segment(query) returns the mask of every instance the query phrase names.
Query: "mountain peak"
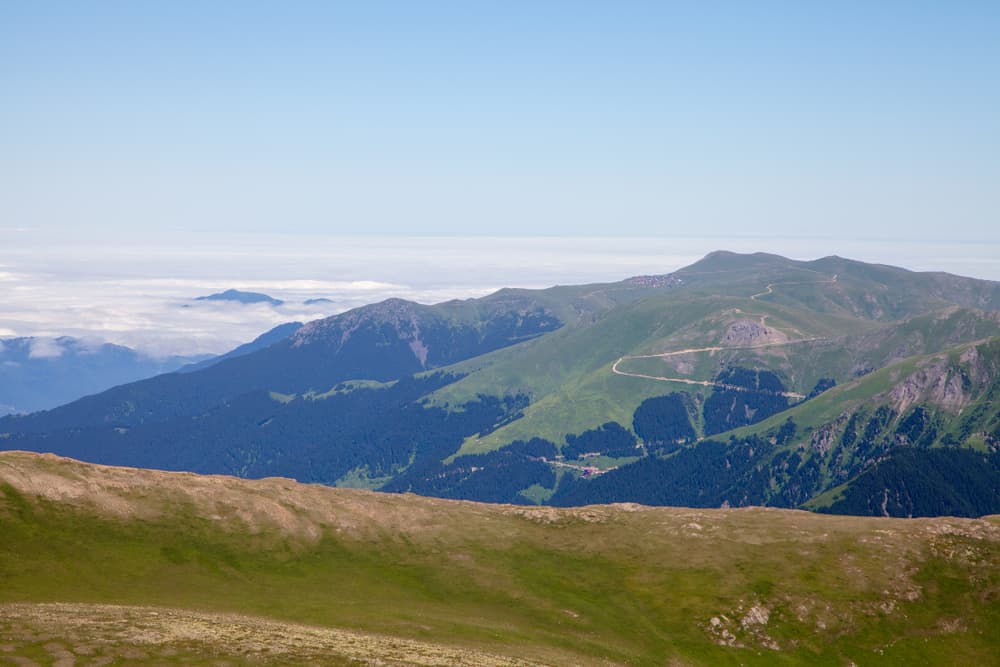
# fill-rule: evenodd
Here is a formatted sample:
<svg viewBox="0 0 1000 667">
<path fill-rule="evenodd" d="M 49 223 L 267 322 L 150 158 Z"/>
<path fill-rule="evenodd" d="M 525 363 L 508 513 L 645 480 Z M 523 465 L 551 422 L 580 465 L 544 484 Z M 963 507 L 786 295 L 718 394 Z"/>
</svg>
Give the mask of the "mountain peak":
<svg viewBox="0 0 1000 667">
<path fill-rule="evenodd" d="M 283 304 L 283 301 L 262 293 L 243 291 L 235 289 L 229 289 L 221 292 L 195 298 L 196 301 L 223 301 L 234 302 L 244 304 L 267 303 L 273 306 L 279 306 Z"/>
<path fill-rule="evenodd" d="M 294 336 L 295 344 L 300 345 L 332 331 L 337 331 L 339 335 L 348 336 L 364 322 L 373 322 L 395 324 L 402 320 L 413 320 L 421 304 L 400 298 L 392 297 L 376 303 L 363 306 L 310 322 L 301 328 Z"/>
<path fill-rule="evenodd" d="M 709 253 L 695 263 L 681 269 L 675 273 L 694 273 L 744 270 L 754 268 L 785 266 L 793 264 L 793 260 L 776 254 L 762 252 L 748 253 L 741 253 L 725 250 L 717 250 Z"/>
</svg>

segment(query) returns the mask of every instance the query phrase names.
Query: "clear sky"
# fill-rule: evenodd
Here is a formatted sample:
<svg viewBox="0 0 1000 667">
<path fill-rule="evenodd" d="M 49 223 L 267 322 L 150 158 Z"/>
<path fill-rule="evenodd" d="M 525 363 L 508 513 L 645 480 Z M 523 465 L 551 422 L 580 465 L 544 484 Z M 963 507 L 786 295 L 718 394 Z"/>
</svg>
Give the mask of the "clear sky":
<svg viewBox="0 0 1000 667">
<path fill-rule="evenodd" d="M 187 2 L 6 0 L 0 4 L 0 228 L 42 231 L 72 228 L 137 237 L 174 230 L 281 232 L 296 234 L 631 236 L 796 236 L 1000 240 L 1000 1 L 737 2 Z"/>
</svg>

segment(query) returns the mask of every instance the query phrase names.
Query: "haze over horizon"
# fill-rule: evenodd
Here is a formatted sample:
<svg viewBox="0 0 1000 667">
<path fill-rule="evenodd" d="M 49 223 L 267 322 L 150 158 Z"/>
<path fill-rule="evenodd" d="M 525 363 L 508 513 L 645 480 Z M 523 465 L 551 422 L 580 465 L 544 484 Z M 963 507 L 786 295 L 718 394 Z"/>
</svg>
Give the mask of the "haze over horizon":
<svg viewBox="0 0 1000 667">
<path fill-rule="evenodd" d="M 712 251 L 771 252 L 806 261 L 833 254 L 869 262 L 894 264 L 914 270 L 943 271 L 1000 281 L 1000 244 L 838 240 L 798 238 L 754 238 L 401 237 L 201 233 L 179 232 L 172 237 L 139 242 L 136 238 L 52 241 L 46 234 L 0 231 L 0 243 L 4 249 L 0 267 L 0 337 L 73 335 L 91 341 L 123 344 L 154 356 L 222 353 L 281 323 L 312 320 L 393 296 L 425 303 L 482 296 L 502 287 L 544 288 L 552 285 L 618 281 L 634 275 L 667 273 L 692 263 Z M 197 301 L 193 298 L 231 288 L 261 292 L 286 301 L 282 306 Z M 305 305 L 304 301 L 316 298 L 332 301 Z"/>
</svg>

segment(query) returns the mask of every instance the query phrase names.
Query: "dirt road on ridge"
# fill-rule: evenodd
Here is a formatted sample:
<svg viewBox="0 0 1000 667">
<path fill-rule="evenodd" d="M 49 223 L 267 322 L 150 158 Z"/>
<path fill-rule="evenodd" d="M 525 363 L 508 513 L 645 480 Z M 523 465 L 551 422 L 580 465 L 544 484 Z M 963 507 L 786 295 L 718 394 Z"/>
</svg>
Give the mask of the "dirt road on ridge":
<svg viewBox="0 0 1000 667">
<path fill-rule="evenodd" d="M 697 348 L 688 348 L 666 352 L 643 355 L 625 355 L 616 360 L 612 365 L 611 370 L 616 375 L 659 381 L 701 386 L 710 386 L 737 391 L 751 391 L 744 387 L 707 380 L 696 380 L 685 378 L 659 376 L 623 371 L 618 367 L 622 362 L 632 359 L 655 358 L 663 358 L 693 353 L 714 352 L 725 350 L 738 350 L 759 349 L 826 340 L 825 338 L 813 337 L 794 340 L 746 346 L 713 346 Z M 752 295 L 750 299 L 755 301 L 759 297 L 774 293 L 774 286 L 806 284 L 833 284 L 837 282 L 837 273 L 828 280 L 809 282 L 779 283 L 770 283 L 763 292 Z M 803 399 L 805 395 L 795 392 L 775 392 L 787 398 Z"/>
</svg>

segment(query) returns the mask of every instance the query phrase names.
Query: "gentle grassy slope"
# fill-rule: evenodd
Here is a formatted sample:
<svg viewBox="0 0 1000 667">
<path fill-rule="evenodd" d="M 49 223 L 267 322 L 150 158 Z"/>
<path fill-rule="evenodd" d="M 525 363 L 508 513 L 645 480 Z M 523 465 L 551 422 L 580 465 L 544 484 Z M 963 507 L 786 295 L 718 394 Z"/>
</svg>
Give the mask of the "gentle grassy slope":
<svg viewBox="0 0 1000 667">
<path fill-rule="evenodd" d="M 882 323 L 795 308 L 758 299 L 706 296 L 692 297 L 679 289 L 611 310 L 589 326 L 570 326 L 527 344 L 510 348 L 449 368 L 469 376 L 435 393 L 435 403 L 459 404 L 480 394 L 497 395 L 524 393 L 533 398 L 523 417 L 483 437 L 470 438 L 461 449 L 463 454 L 490 451 L 517 439 L 544 437 L 561 444 L 564 436 L 614 421 L 630 428 L 633 411 L 644 399 L 673 391 L 705 392 L 696 386 L 616 375 L 611 370 L 615 361 L 624 356 L 641 356 L 621 362 L 620 370 L 654 376 L 710 380 L 726 365 L 767 368 L 781 375 L 789 389 L 806 395 L 822 377 L 845 383 L 864 370 L 881 367 L 907 357 L 943 350 L 962 342 L 1000 334 L 997 314 L 953 307 L 898 322 Z M 725 343 L 728 328 L 736 322 L 760 322 L 774 333 L 773 346 L 742 350 L 739 341 Z M 640 358 L 644 355 L 717 346 L 730 348 L 663 358 Z M 794 284 L 776 287 L 774 294 L 804 289 Z"/>
<path fill-rule="evenodd" d="M 391 665 L 408 662 L 389 651 L 394 636 L 430 664 L 453 664 L 464 651 L 480 652 L 456 661 L 489 663 L 500 654 L 543 664 L 869 664 L 873 659 L 924 664 L 990 664 L 1000 649 L 995 629 L 1000 620 L 1000 520 L 893 520 L 822 516 L 783 510 L 696 510 L 615 506 L 563 510 L 486 505 L 301 485 L 279 479 L 253 481 L 93 466 L 48 456 L 11 452 L 0 456 L 0 602 L 135 605 L 185 609 L 177 623 L 202 623 L 220 612 L 246 615 L 223 621 L 240 626 L 272 623 L 246 616 L 339 629 L 323 650 L 346 663 L 359 654 L 336 642 L 360 641 Z M 232 639 L 198 633 L 185 644 L 147 609 L 117 612 L 107 607 L 73 607 L 63 615 L 49 607 L 0 607 L 0 641 L 29 657 L 43 657 L 48 636 L 120 613 L 131 624 L 159 632 L 160 642 L 128 662 L 187 663 L 192 651 L 210 648 L 229 662 L 265 661 L 267 656 Z M 275 664 L 312 661 L 312 654 L 295 655 L 287 643 L 271 659 Z M 120 634 L 109 639 L 125 645 L 139 641 Z"/>
<path fill-rule="evenodd" d="M 679 291 L 670 292 L 611 310 L 589 326 L 566 327 L 526 346 L 496 352 L 487 365 L 466 368 L 473 371 L 467 378 L 436 393 L 436 402 L 460 403 L 481 394 L 530 394 L 533 402 L 523 418 L 486 436 L 468 441 L 461 453 L 489 451 L 519 438 L 538 436 L 561 442 L 566 433 L 578 433 L 611 420 L 630 426 L 632 413 L 643 399 L 678 389 L 670 384 L 613 375 L 611 365 L 622 355 L 647 354 L 717 344 L 734 321 L 766 319 L 768 326 L 787 332 L 788 339 L 837 336 L 847 328 L 870 330 L 872 323 L 845 321 L 819 314 L 808 318 L 782 307 L 743 298 L 708 296 L 690 297 Z M 713 355 L 707 364 L 699 364 L 699 379 L 711 379 L 722 357 L 734 360 L 765 353 L 750 354 L 736 350 Z"/>
<path fill-rule="evenodd" d="M 1000 334 L 1000 322 L 995 314 L 972 309 L 1000 307 L 1000 286 L 941 274 L 917 273 L 831 257 L 811 262 L 799 262 L 761 253 L 746 255 L 718 252 L 673 274 L 680 281 L 669 289 L 644 293 L 644 297 L 578 321 L 527 346 L 518 346 L 455 366 L 454 371 L 471 373 L 465 379 L 436 393 L 434 402 L 460 404 L 481 394 L 496 395 L 524 393 L 533 401 L 522 418 L 487 435 L 466 440 L 460 454 L 482 453 L 501 447 L 515 439 L 546 438 L 560 444 L 567 433 L 578 433 L 612 420 L 629 427 L 633 411 L 646 398 L 676 390 L 703 393 L 690 385 L 612 376 L 611 366 L 619 357 L 720 345 L 729 326 L 738 321 L 760 322 L 788 340 L 815 339 L 805 344 L 756 350 L 732 350 L 696 354 L 668 366 L 658 359 L 630 360 L 623 368 L 641 374 L 709 380 L 727 363 L 769 368 L 782 376 L 790 390 L 807 394 L 821 377 L 845 382 L 859 373 L 911 356 L 939 351 L 963 342 Z M 561 298 L 583 293 L 562 287 Z"/>
</svg>

